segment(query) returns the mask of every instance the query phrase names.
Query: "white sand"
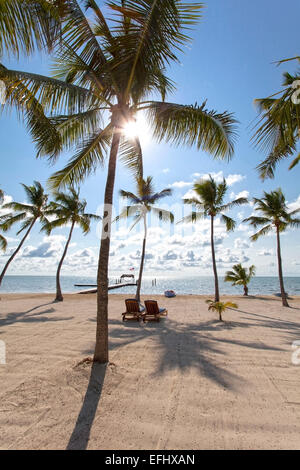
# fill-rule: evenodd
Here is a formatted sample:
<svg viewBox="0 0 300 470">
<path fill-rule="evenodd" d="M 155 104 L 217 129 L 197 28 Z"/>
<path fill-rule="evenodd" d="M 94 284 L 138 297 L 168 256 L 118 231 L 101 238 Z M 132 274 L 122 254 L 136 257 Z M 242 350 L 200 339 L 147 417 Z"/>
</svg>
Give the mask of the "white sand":
<svg viewBox="0 0 300 470">
<path fill-rule="evenodd" d="M 169 308 L 169 317 L 158 323 L 122 323 L 120 314 L 124 309 L 124 295 L 110 295 L 110 363 L 107 367 L 96 365 L 91 372 L 91 364 L 75 365 L 94 351 L 96 295 L 67 295 L 64 303 L 52 304 L 53 295 L 3 295 L 0 304 L 0 340 L 5 341 L 7 350 L 7 365 L 0 365 L 0 449 L 7 449 L 199 449 L 300 449 L 300 366 L 291 364 L 292 342 L 300 339 L 300 298 L 291 302 L 292 309 L 281 308 L 280 298 L 234 298 L 239 305 L 239 311 L 228 311 L 225 315 L 226 323 L 221 325 L 207 309 L 203 296 L 183 296 L 172 299 L 159 298 L 160 304 Z"/>
</svg>

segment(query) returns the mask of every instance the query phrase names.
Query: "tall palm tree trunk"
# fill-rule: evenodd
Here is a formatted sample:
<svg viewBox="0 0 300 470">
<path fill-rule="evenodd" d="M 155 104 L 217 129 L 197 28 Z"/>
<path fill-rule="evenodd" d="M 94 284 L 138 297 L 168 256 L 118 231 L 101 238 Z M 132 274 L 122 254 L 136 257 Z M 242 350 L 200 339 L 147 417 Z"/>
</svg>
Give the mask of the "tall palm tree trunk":
<svg viewBox="0 0 300 470">
<path fill-rule="evenodd" d="M 246 283 L 244 286 L 244 296 L 248 296 L 248 287 Z"/>
<path fill-rule="evenodd" d="M 13 260 L 20 250 L 29 234 L 35 223 L 37 219 L 35 218 L 31 224 L 30 225 L 28 229 L 17 248 L 8 260 L 3 269 L 0 276 L 0 286 L 1 286 L 3 279 L 8 268 L 10 264 Z"/>
<path fill-rule="evenodd" d="M 220 298 L 219 293 L 219 286 L 217 269 L 216 264 L 215 254 L 214 237 L 214 216 L 211 216 L 211 243 L 212 259 L 214 275 L 215 287 L 215 302 L 219 302 Z"/>
<path fill-rule="evenodd" d="M 56 276 L 56 296 L 55 301 L 63 301 L 63 298 L 60 283 L 60 274 L 63 263 L 68 250 L 69 245 L 71 240 L 74 227 L 75 223 L 73 221 L 69 234 L 69 236 L 64 249 L 63 254 L 60 261 L 58 265 Z"/>
<path fill-rule="evenodd" d="M 119 147 L 121 135 L 119 128 L 118 122 L 120 122 L 120 117 L 119 120 L 116 119 L 109 160 L 107 180 L 106 183 L 104 203 L 104 212 L 102 224 L 102 232 L 98 266 L 97 283 L 97 317 L 96 342 L 93 361 L 104 364 L 108 362 L 108 270 L 110 243 L 110 237 L 112 217 L 113 192 L 115 179 L 116 163 Z"/>
<path fill-rule="evenodd" d="M 146 215 L 144 215 L 144 235 L 142 251 L 141 258 L 139 274 L 139 277 L 137 283 L 136 299 L 139 303 L 140 301 L 140 295 L 142 279 L 144 265 L 145 253 L 146 244 L 147 232 L 147 226 Z"/>
<path fill-rule="evenodd" d="M 281 294 L 282 301 L 282 305 L 286 307 L 289 307 L 288 300 L 287 302 L 286 294 L 284 286 L 283 274 L 282 269 L 281 247 L 280 240 L 280 235 L 279 228 L 277 225 L 276 229 L 277 241 L 277 250 L 278 266 L 279 278 Z"/>
</svg>

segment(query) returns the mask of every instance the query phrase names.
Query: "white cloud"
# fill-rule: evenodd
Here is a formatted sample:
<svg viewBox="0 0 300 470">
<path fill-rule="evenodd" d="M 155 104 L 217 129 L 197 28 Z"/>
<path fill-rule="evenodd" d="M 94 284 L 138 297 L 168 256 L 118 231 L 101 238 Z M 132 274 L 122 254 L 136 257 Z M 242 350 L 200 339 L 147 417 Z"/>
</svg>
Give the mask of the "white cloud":
<svg viewBox="0 0 300 470">
<path fill-rule="evenodd" d="M 227 181 L 228 186 L 231 186 L 235 184 L 244 180 L 245 180 L 246 177 L 242 175 L 238 174 L 230 174 L 226 179 L 226 183 Z"/>
<path fill-rule="evenodd" d="M 170 172 L 170 169 L 168 168 L 166 168 L 161 171 L 165 174 L 166 174 Z"/>
<path fill-rule="evenodd" d="M 66 237 L 59 235 L 52 236 L 43 238 L 43 242 L 36 247 L 30 246 L 25 247 L 22 253 L 22 257 L 27 258 L 47 258 L 56 257 L 62 252 L 63 248 L 63 244 L 66 240 Z"/>
<path fill-rule="evenodd" d="M 237 249 L 246 249 L 250 247 L 250 243 L 246 240 L 240 238 L 236 238 L 234 242 L 234 247 Z"/>
<path fill-rule="evenodd" d="M 190 186 L 194 185 L 193 184 L 193 182 L 192 182 L 179 181 L 175 182 L 169 185 L 169 187 L 172 187 L 180 189 Z"/>
<path fill-rule="evenodd" d="M 3 203 L 4 204 L 0 205 L 0 216 L 2 216 L 7 214 L 12 211 L 8 210 L 10 209 L 2 209 L 2 206 L 5 204 L 12 202 L 13 200 L 12 196 L 8 195 L 4 195 Z"/>
<path fill-rule="evenodd" d="M 288 204 L 288 209 L 289 207 L 290 211 L 294 211 L 295 210 L 300 209 L 300 194 L 297 199 L 294 201 Z"/>
<path fill-rule="evenodd" d="M 260 256 L 272 256 L 274 255 L 274 251 L 271 249 L 265 249 L 261 250 L 258 254 Z"/>
<path fill-rule="evenodd" d="M 250 194 L 249 191 L 245 190 L 243 191 L 242 191 L 236 194 L 233 191 L 230 195 L 230 199 L 233 200 L 241 198 L 246 198 L 248 199 Z"/>
<path fill-rule="evenodd" d="M 248 232 L 250 234 L 249 226 L 245 224 L 242 223 L 238 225 L 236 229 L 237 231 L 244 232 Z"/>
<path fill-rule="evenodd" d="M 224 175 L 223 171 L 221 171 L 217 173 L 212 173 L 208 174 L 208 173 L 204 174 L 199 173 L 195 173 L 192 175 L 194 178 L 207 180 L 211 176 L 217 183 L 221 183 L 224 179 Z M 225 178 L 228 186 L 231 186 L 239 182 L 243 181 L 246 177 L 240 174 L 231 174 L 226 177 Z"/>
</svg>

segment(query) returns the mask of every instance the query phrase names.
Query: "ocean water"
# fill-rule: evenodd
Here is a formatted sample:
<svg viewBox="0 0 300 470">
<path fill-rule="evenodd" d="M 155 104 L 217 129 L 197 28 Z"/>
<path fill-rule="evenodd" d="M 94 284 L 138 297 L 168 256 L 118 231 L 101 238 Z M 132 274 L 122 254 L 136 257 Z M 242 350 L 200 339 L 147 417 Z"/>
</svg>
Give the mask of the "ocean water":
<svg viewBox="0 0 300 470">
<path fill-rule="evenodd" d="M 198 276 L 190 277 L 156 277 L 156 286 L 151 284 L 154 277 L 145 277 L 142 286 L 142 294 L 163 294 L 165 290 L 170 289 L 174 290 L 178 294 L 201 294 L 208 295 L 214 293 L 214 281 L 213 277 Z M 0 292 L 7 293 L 50 293 L 55 292 L 55 276 L 6 276 L 1 287 Z M 258 294 L 271 295 L 280 291 L 278 278 L 274 277 L 254 277 L 249 286 L 249 294 L 257 295 Z M 66 293 L 76 292 L 86 289 L 83 287 L 75 287 L 74 284 L 95 284 L 96 280 L 92 277 L 66 276 L 61 276 L 62 291 Z M 285 277 L 285 288 L 287 293 L 291 295 L 300 295 L 300 277 Z M 221 275 L 219 281 L 221 294 L 236 294 L 238 295 L 243 293 L 243 287 L 234 287 L 229 283 L 224 282 Z M 135 293 L 135 286 L 130 286 L 110 291 L 110 295 L 121 293 L 131 294 Z M 117 278 L 110 278 L 110 284 L 114 284 Z"/>
</svg>

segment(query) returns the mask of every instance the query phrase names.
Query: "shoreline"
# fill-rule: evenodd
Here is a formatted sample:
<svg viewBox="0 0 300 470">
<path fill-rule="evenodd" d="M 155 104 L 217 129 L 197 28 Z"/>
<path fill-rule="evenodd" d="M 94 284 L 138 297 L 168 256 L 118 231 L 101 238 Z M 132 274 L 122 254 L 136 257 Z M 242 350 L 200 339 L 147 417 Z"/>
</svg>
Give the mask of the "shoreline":
<svg viewBox="0 0 300 470">
<path fill-rule="evenodd" d="M 22 292 L 8 293 L 4 292 L 0 294 L 0 299 L 6 300 L 24 298 L 39 298 L 44 296 L 48 297 L 55 296 L 55 292 Z M 245 296 L 242 294 L 224 294 L 220 293 L 221 300 L 226 298 L 233 299 L 256 300 L 271 299 L 275 301 L 281 301 L 281 297 L 270 294 L 256 294 Z M 191 294 L 178 294 L 173 298 L 167 300 L 174 301 L 179 298 L 192 297 L 196 299 L 204 299 L 214 297 L 214 293 L 206 294 Z M 64 299 L 76 297 L 81 298 L 96 298 L 96 293 L 90 293 L 82 294 L 82 290 L 81 292 L 63 292 Z M 117 292 L 109 292 L 109 297 L 114 297 L 131 298 L 133 294 Z M 141 294 L 141 298 L 144 299 L 152 298 L 167 299 L 163 294 Z M 288 296 L 288 300 L 294 301 L 300 300 L 300 295 L 294 295 L 292 294 Z"/>
</svg>

